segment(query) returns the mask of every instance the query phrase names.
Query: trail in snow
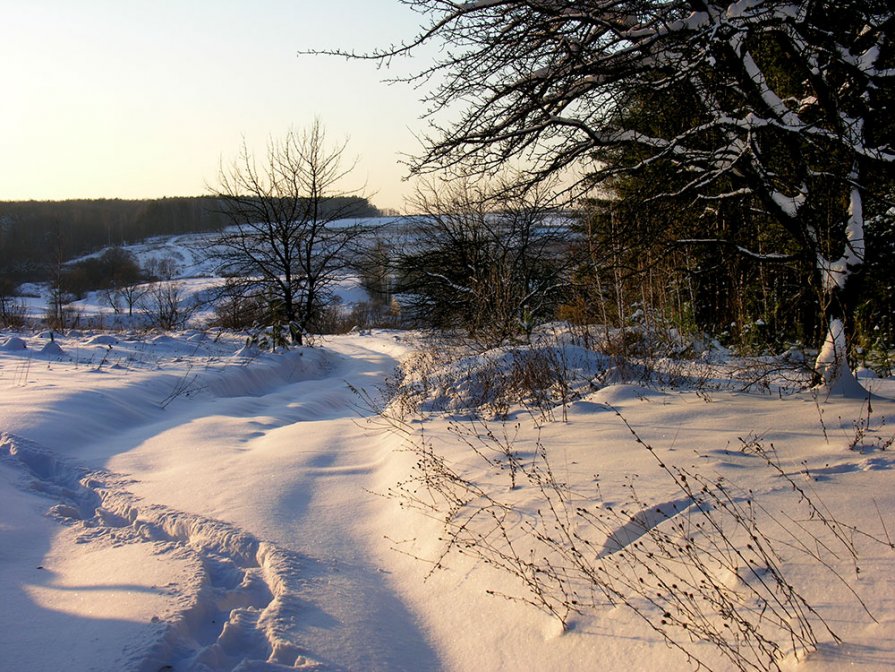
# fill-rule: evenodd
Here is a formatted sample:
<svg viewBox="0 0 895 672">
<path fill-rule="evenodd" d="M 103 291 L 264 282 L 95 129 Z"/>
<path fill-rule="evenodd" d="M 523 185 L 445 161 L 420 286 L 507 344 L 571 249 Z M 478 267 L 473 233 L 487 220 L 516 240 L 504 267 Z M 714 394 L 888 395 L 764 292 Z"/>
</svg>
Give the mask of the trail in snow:
<svg viewBox="0 0 895 672">
<path fill-rule="evenodd" d="M 19 464 L 32 477 L 31 488 L 58 500 L 49 512 L 61 522 L 78 526 L 77 543 L 102 543 L 118 546 L 143 543 L 155 545 L 157 553 L 185 550 L 192 552 L 200 562 L 202 574 L 196 583 L 199 589 L 190 606 L 162 631 L 162 637 L 136 669 L 142 670 L 177 669 L 201 669 L 200 665 L 215 669 L 232 669 L 242 658 L 252 656 L 275 660 L 290 656 L 277 641 L 249 634 L 249 624 L 257 626 L 258 619 L 274 599 L 272 587 L 276 582 L 276 550 L 267 548 L 252 537 L 226 524 L 141 502 L 127 490 L 128 479 L 106 471 L 89 471 L 58 459 L 49 451 L 21 438 L 7 434 L 0 438 L 0 450 Z M 235 650 L 232 644 L 235 639 L 249 645 Z M 291 655 L 290 666 L 297 656 Z"/>
<path fill-rule="evenodd" d="M 555 619 L 523 602 L 525 586 L 492 567 L 456 553 L 445 559 L 444 569 L 423 580 L 443 548 L 440 521 L 408 509 L 388 493 L 412 475 L 416 456 L 392 437 L 367 431 L 346 382 L 370 392 L 390 372 L 406 347 L 395 332 L 334 338 L 323 346 L 273 355 L 241 350 L 242 338 L 194 334 L 140 338 L 126 336 L 99 351 L 88 334 L 55 337 L 69 357 L 39 355 L 42 336 L 29 336 L 28 350 L 0 351 L 0 546 L 0 670 L 111 672 L 243 672 L 267 670 L 587 670 L 684 669 L 693 667 L 627 611 L 609 604 L 581 614 L 563 634 Z M 620 512 L 611 529 L 594 531 L 595 553 L 619 558 L 654 530 L 693 512 L 693 504 L 656 471 L 655 457 L 750 491 L 770 514 L 792 515 L 793 487 L 757 455 L 739 450 L 745 438 L 756 437 L 778 458 L 781 468 L 837 518 L 887 540 L 895 504 L 891 488 L 893 403 L 875 399 L 872 407 L 844 400 L 819 403 L 808 394 L 784 399 L 713 391 L 711 404 L 700 395 L 617 384 L 592 393 L 569 406 L 567 421 L 520 428 L 519 448 L 543 444 L 558 477 L 572 489 Z M 888 545 L 861 536 L 860 577 L 845 553 L 834 565 L 847 584 L 786 549 L 788 575 L 847 642 L 839 649 L 826 642 L 801 665 L 814 672 L 853 667 L 872 672 L 892 669 L 895 599 L 890 584 L 895 562 Z M 521 516 L 535 516 L 542 502 L 537 487 L 513 488 L 455 437 L 444 419 L 432 418 L 420 429 L 449 464 L 519 507 Z M 612 403 L 656 452 L 642 450 L 604 402 Z M 863 596 L 876 622 L 854 600 L 850 587 Z M 895 382 L 879 381 L 889 397 L 895 397 Z M 714 661 L 710 643 L 694 645 Z M 519 599 L 495 599 L 488 590 Z"/>
<path fill-rule="evenodd" d="M 163 420 L 114 433 L 90 448 L 90 455 L 109 454 L 108 467 L 85 466 L 25 437 L 7 434 L 0 439 L 0 454 L 27 475 L 29 488 L 51 499 L 50 514 L 76 533 L 76 543 L 115 548 L 142 545 L 147 554 L 192 560 L 197 573 L 173 613 L 146 626 L 151 632 L 144 647 L 135 646 L 124 664 L 139 672 L 302 669 L 317 670 L 435 670 L 439 663 L 409 611 L 388 585 L 388 575 L 371 562 L 356 523 L 364 518 L 364 477 L 373 473 L 388 449 L 371 445 L 370 436 L 357 426 L 353 396 L 345 382 L 367 387 L 381 380 L 395 363 L 388 355 L 353 344 L 333 359 L 323 378 L 244 387 L 252 396 L 239 396 L 240 385 L 224 385 L 206 401 L 184 400 Z M 191 488 L 190 475 L 203 468 L 217 469 L 221 497 L 209 497 L 201 487 Z M 261 474 L 270 459 L 283 468 Z M 214 451 L 220 458 L 211 466 L 202 462 Z M 253 465 L 253 455 L 265 455 L 264 465 Z"/>
</svg>

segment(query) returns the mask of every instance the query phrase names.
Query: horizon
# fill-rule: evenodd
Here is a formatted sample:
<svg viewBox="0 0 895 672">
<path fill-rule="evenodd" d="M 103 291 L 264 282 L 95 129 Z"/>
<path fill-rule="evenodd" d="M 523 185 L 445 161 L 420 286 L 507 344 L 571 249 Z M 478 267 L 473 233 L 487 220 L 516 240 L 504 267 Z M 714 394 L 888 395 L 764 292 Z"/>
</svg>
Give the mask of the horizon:
<svg viewBox="0 0 895 672">
<path fill-rule="evenodd" d="M 139 197 L 78 197 L 57 199 L 53 198 L 41 199 L 32 198 L 16 199 L 0 199 L 0 204 L 25 203 L 61 203 L 84 202 L 117 201 L 139 202 L 144 201 L 155 201 L 185 199 L 221 198 L 220 194 L 206 193 L 204 194 L 185 194 Z M 335 194 L 327 196 L 323 199 L 336 198 L 357 198 L 365 200 L 372 206 L 381 211 L 390 209 L 376 206 L 371 197 L 360 194 Z"/>
</svg>

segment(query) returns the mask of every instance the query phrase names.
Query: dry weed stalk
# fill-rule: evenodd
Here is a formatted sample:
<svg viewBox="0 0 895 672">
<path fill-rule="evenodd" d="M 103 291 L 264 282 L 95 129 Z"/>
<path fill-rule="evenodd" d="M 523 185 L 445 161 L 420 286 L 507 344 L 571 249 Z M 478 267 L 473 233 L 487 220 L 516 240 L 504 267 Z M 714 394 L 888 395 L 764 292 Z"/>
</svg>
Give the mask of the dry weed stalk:
<svg viewBox="0 0 895 672">
<path fill-rule="evenodd" d="M 682 653 L 695 669 L 735 669 L 741 671 L 780 671 L 783 658 L 814 651 L 822 639 L 840 639 L 786 575 L 786 553 L 795 553 L 818 563 L 847 587 L 840 563 L 842 550 L 857 565 L 856 534 L 882 541 L 837 521 L 815 494 L 799 487 L 758 440 L 744 441 L 743 451 L 759 455 L 775 476 L 786 480 L 794 501 L 787 503 L 785 521 L 773 516 L 752 493 L 722 478 L 667 464 L 616 409 L 612 409 L 638 445 L 652 456 L 657 477 L 674 486 L 676 497 L 658 504 L 642 499 L 632 476 L 626 483 L 626 500 L 614 505 L 603 502 L 597 477 L 595 491 L 583 493 L 556 477 L 537 422 L 533 450 L 520 448 L 520 425 L 493 425 L 480 419 L 450 422 L 450 432 L 480 460 L 479 469 L 449 461 L 437 451 L 431 439 L 382 407 L 374 418 L 404 435 L 417 461 L 409 478 L 390 489 L 386 496 L 441 522 L 443 546 L 429 573 L 444 569 L 446 557 L 456 552 L 488 564 L 519 580 L 524 592 L 489 592 L 541 608 L 568 627 L 575 615 L 620 605 L 645 623 L 668 645 Z"/>
</svg>

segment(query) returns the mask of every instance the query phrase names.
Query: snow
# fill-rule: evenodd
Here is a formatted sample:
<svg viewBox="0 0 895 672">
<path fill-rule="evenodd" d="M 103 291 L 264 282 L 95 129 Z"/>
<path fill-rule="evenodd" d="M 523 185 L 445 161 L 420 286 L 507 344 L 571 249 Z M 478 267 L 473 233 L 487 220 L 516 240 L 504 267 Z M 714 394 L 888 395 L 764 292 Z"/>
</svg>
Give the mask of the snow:
<svg viewBox="0 0 895 672">
<path fill-rule="evenodd" d="M 444 416 L 454 374 L 460 399 L 483 398 L 474 389 L 519 359 L 506 350 L 473 355 L 455 364 L 441 360 L 429 373 L 417 366 L 405 382 L 423 390 L 418 411 L 407 416 L 406 432 L 389 432 L 350 386 L 374 396 L 402 362 L 413 363 L 422 343 L 413 334 L 376 330 L 326 339 L 320 346 L 273 354 L 244 349 L 244 339 L 223 333 L 177 332 L 155 337 L 135 334 L 55 334 L 52 340 L 14 333 L 28 348 L 0 350 L 0 668 L 21 670 L 350 670 L 693 669 L 686 659 L 622 605 L 599 602 L 572 617 L 565 632 L 555 617 L 522 601 L 529 594 L 519 580 L 468 555 L 452 553 L 426 578 L 443 548 L 442 518 L 411 508 L 398 495 L 401 483 L 412 485 L 418 458 L 412 447 L 424 436 L 458 472 L 517 507 L 509 534 L 520 534 L 542 503 L 543 492 L 521 477 L 517 488 L 507 486 L 507 471 L 487 464 L 459 438 L 472 427 L 460 404 Z M 771 450 L 782 470 L 838 520 L 885 540 L 895 506 L 887 441 L 895 432 L 895 380 L 863 379 L 874 391 L 873 402 L 801 392 L 745 393 L 733 387 L 661 388 L 604 376 L 614 384 L 573 385 L 563 414 L 539 421 L 512 404 L 506 421 L 488 419 L 497 436 L 508 431 L 527 466 L 540 439 L 556 474 L 587 507 L 625 501 L 634 485 L 641 505 L 597 545 L 596 559 L 620 557 L 654 530 L 700 514 L 690 505 L 668 519 L 652 510 L 683 500 L 657 462 L 695 470 L 751 491 L 767 513 L 785 512 L 832 544 L 821 526 L 799 516 L 798 493 L 757 455 L 740 448 L 755 439 Z M 847 555 L 823 556 L 843 580 L 787 545 L 781 549 L 786 576 L 844 640 L 841 647 L 821 631 L 819 649 L 799 663 L 786 659 L 785 670 L 890 670 L 895 662 L 895 551 L 858 534 L 860 575 Z M 605 356 L 566 346 L 561 358 L 576 381 L 609 364 Z M 717 669 L 729 669 L 708 643 L 695 643 L 695 650 Z M 855 589 L 877 621 L 869 619 L 848 589 Z M 638 444 L 616 410 L 654 451 Z M 62 352 L 39 352 L 50 341 Z"/>
<path fill-rule="evenodd" d="M 850 190 L 850 203 L 848 213 L 848 219 L 845 230 L 846 238 L 844 253 L 839 259 L 830 261 L 823 254 L 817 253 L 817 266 L 820 271 L 824 290 L 829 292 L 836 288 L 843 289 L 848 279 L 854 270 L 864 262 L 865 255 L 864 224 L 862 200 L 860 190 L 854 187 Z M 857 180 L 857 175 L 853 173 L 851 178 Z M 812 231 L 811 236 L 817 235 Z"/>
<path fill-rule="evenodd" d="M 739 0 L 728 5 L 726 12 L 727 18 L 731 19 L 736 18 L 741 18 L 748 14 L 752 10 L 756 7 L 762 4 L 760 0 Z"/>
<path fill-rule="evenodd" d="M 121 246 L 125 250 L 132 254 L 142 269 L 155 272 L 166 264 L 173 273 L 170 279 L 159 281 L 159 285 L 175 284 L 180 300 L 180 305 L 187 308 L 191 314 L 188 324 L 199 326 L 206 324 L 215 317 L 209 301 L 226 280 L 217 276 L 216 261 L 208 255 L 218 233 L 191 233 L 182 235 L 153 237 L 142 242 Z M 152 282 L 137 286 L 136 299 L 131 316 L 123 296 L 117 298 L 117 308 L 112 307 L 107 291 L 94 291 L 65 305 L 67 323 L 90 329 L 120 329 L 143 328 L 152 320 L 146 314 L 146 304 L 151 302 L 145 291 L 153 287 Z M 352 218 L 330 222 L 331 227 L 361 227 L 372 240 L 377 236 L 406 236 L 411 217 L 380 217 L 376 218 Z M 47 315 L 52 292 L 46 283 L 26 283 L 19 286 L 17 300 L 25 306 L 27 317 L 34 322 Z M 346 314 L 350 313 L 353 307 L 370 299 L 357 276 L 346 273 L 336 279 L 330 289 Z M 103 255 L 106 248 L 67 262 L 72 263 Z"/>
<path fill-rule="evenodd" d="M 832 319 L 823 345 L 815 362 L 815 368 L 822 378 L 825 394 L 845 396 L 860 399 L 867 399 L 868 391 L 860 384 L 849 368 L 847 362 L 847 353 L 844 324 L 838 319 Z"/>
<path fill-rule="evenodd" d="M 793 218 L 797 216 L 800 208 L 805 203 L 805 196 L 803 192 L 793 197 L 788 196 L 782 193 L 775 191 L 771 191 L 771 197 L 775 203 L 786 216 Z"/>
<path fill-rule="evenodd" d="M 1 347 L 6 350 L 16 351 L 17 350 L 23 350 L 27 348 L 25 341 L 22 339 L 14 336 L 7 338 Z"/>
</svg>

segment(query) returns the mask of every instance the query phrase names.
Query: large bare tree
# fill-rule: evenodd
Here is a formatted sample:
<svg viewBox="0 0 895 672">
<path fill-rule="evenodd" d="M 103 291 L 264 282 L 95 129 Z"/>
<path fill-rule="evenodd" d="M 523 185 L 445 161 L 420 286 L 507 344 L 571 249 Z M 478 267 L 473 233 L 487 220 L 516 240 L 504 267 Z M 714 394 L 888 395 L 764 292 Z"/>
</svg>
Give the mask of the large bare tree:
<svg viewBox="0 0 895 672">
<path fill-rule="evenodd" d="M 343 185 L 355 164 L 345 162 L 345 143 L 331 145 L 327 143 L 323 126 L 316 120 L 309 128 L 300 132 L 291 131 L 281 140 L 270 140 L 265 155 L 259 162 L 243 143 L 238 158 L 228 166 L 222 166 L 216 192 L 231 223 L 210 247 L 210 253 L 218 261 L 218 273 L 232 279 L 227 290 L 238 288 L 244 298 L 262 307 L 269 324 L 288 329 L 289 337 L 294 344 L 302 344 L 304 335 L 317 327 L 334 285 L 348 264 L 347 254 L 349 247 L 360 231 L 359 227 L 341 221 L 356 215 L 368 203 L 355 192 L 344 190 Z"/>
<path fill-rule="evenodd" d="M 613 176 L 661 168 L 679 176 L 668 196 L 691 196 L 696 206 L 709 209 L 723 202 L 761 211 L 787 231 L 790 249 L 773 252 L 737 247 L 743 254 L 771 259 L 796 254 L 814 262 L 830 331 L 817 368 L 826 386 L 857 389 L 845 364 L 843 327 L 846 281 L 864 261 L 864 210 L 881 174 L 891 176 L 895 153 L 892 143 L 895 70 L 895 11 L 890 0 L 485 0 L 479 1 L 403 0 L 427 18 L 428 24 L 408 43 L 362 57 L 386 60 L 405 55 L 433 43 L 440 45 L 437 60 L 410 79 L 429 84 L 430 129 L 423 152 L 411 167 L 417 172 L 458 169 L 494 173 L 511 161 L 524 168 L 529 185 L 567 169 L 579 171 L 576 186 L 589 187 Z M 672 123 L 652 123 L 653 111 L 674 112 Z M 692 241 L 730 246 L 731 241 Z"/>
</svg>

